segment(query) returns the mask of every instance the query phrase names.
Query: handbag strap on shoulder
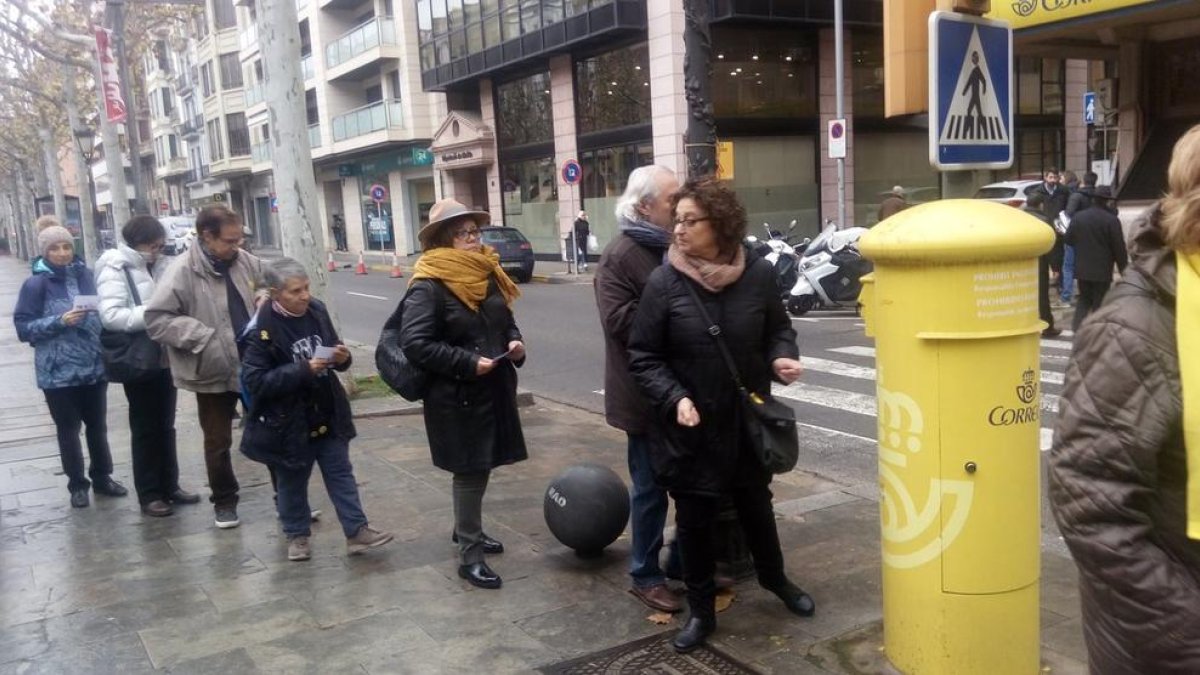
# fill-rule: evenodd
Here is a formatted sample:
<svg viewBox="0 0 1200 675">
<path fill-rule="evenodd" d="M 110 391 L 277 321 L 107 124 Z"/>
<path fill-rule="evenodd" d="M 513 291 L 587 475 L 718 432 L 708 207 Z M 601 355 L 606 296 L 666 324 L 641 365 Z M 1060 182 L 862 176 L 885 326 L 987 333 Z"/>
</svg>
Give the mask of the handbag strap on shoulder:
<svg viewBox="0 0 1200 675">
<path fill-rule="evenodd" d="M 712 320 L 691 281 L 677 271 L 671 268 L 675 273 L 688 292 L 696 306 L 704 323 L 708 325 L 706 332 L 713 337 L 717 344 L 723 360 L 727 367 L 737 388 L 745 393 L 746 391 L 735 363 L 724 339 L 720 326 Z"/>
<path fill-rule="evenodd" d="M 122 267 L 135 307 L 143 304 L 139 294 L 128 265 Z"/>
</svg>

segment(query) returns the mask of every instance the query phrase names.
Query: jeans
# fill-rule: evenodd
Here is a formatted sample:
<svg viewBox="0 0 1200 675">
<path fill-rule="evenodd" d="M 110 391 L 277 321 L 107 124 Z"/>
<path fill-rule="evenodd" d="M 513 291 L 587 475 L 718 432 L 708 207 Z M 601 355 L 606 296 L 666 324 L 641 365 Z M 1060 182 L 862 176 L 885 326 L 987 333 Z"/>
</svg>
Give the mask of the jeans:
<svg viewBox="0 0 1200 675">
<path fill-rule="evenodd" d="M 129 404 L 128 417 L 131 434 L 131 449 L 134 483 L 140 505 L 144 505 L 157 500 L 165 500 L 179 489 L 175 421 L 177 392 L 173 384 L 170 370 L 162 369 L 155 377 L 143 382 L 125 383 L 123 387 Z"/>
<path fill-rule="evenodd" d="M 86 425 L 86 436 L 90 462 L 87 472 L 93 482 L 111 476 L 113 469 L 111 454 L 107 439 L 106 412 L 107 381 L 96 384 L 47 389 L 43 392 L 52 418 L 56 426 L 57 438 L 63 472 L 68 478 L 68 491 L 73 492 L 87 489 L 92 485 L 85 476 L 83 455 L 79 435 L 82 425 Z"/>
<path fill-rule="evenodd" d="M 315 451 L 315 462 L 310 462 L 303 468 L 294 469 L 280 466 L 274 468 L 277 485 L 277 506 L 284 534 L 289 538 L 311 535 L 311 510 L 308 500 L 308 485 L 314 463 L 319 465 L 326 489 L 346 537 L 351 538 L 368 522 L 361 505 L 361 501 L 348 452 L 349 444 L 347 440 L 328 435 L 310 441 L 311 449 Z"/>
<path fill-rule="evenodd" d="M 1085 318 L 1101 306 L 1105 296 L 1112 285 L 1112 281 L 1089 281 L 1079 280 L 1080 292 L 1079 300 L 1077 304 L 1073 321 L 1073 330 L 1077 331 Z"/>
<path fill-rule="evenodd" d="M 630 573 L 634 587 L 647 588 L 666 583 L 666 579 L 659 563 L 659 557 L 663 542 L 663 532 L 668 509 L 667 493 L 655 483 L 650 457 L 652 445 L 656 442 L 646 435 L 628 434 L 628 463 L 632 484 L 630 503 L 632 541 Z M 671 544 L 669 558 L 678 558 L 678 542 Z"/>
<path fill-rule="evenodd" d="M 205 461 L 209 484 L 212 494 L 210 499 L 216 508 L 237 508 L 239 485 L 233 470 L 230 450 L 232 445 L 232 424 L 239 396 L 237 392 L 224 392 L 215 394 L 201 393 L 196 394 L 199 422 L 202 429 Z"/>
<path fill-rule="evenodd" d="M 1073 299 L 1074 285 L 1075 251 L 1073 246 L 1064 245 L 1064 258 L 1062 268 L 1060 296 L 1064 303 L 1068 303 Z"/>
<path fill-rule="evenodd" d="M 452 481 L 452 495 L 455 523 L 455 532 L 457 536 L 461 564 L 468 565 L 484 561 L 482 518 L 482 502 L 490 476 L 489 471 L 475 473 L 454 473 Z"/>
</svg>

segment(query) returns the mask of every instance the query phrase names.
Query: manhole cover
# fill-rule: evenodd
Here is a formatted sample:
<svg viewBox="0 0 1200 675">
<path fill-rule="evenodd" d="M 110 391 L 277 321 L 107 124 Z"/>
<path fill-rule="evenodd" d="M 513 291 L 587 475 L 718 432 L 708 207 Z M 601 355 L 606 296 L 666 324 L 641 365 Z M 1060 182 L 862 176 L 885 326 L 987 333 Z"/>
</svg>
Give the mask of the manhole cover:
<svg viewBox="0 0 1200 675">
<path fill-rule="evenodd" d="M 733 658 L 712 647 L 704 647 L 687 654 L 676 654 L 670 643 L 670 635 L 659 634 L 581 657 L 543 667 L 539 671 L 547 675 L 609 675 L 623 673 L 659 673 L 675 675 L 739 675 L 754 674 L 758 672 Z"/>
</svg>

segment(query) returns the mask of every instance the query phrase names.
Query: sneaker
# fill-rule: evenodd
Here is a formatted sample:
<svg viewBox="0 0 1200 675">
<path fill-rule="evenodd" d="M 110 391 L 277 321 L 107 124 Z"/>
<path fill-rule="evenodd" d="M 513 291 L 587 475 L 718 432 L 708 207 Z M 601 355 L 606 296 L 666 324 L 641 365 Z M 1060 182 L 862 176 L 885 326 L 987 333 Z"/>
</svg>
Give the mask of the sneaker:
<svg viewBox="0 0 1200 675">
<path fill-rule="evenodd" d="M 288 548 L 287 555 L 289 561 L 302 561 L 311 559 L 311 553 L 310 538 L 307 536 L 296 536 L 288 540 Z"/>
<path fill-rule="evenodd" d="M 230 529 L 238 527 L 241 524 L 235 507 L 217 507 L 215 510 L 215 526 L 221 529 Z"/>
<path fill-rule="evenodd" d="M 313 509 L 310 513 L 310 520 L 313 522 L 319 521 L 319 520 L 322 515 L 322 511 L 319 509 Z"/>
<path fill-rule="evenodd" d="M 367 525 L 363 525 L 354 536 L 347 539 L 347 543 L 348 555 L 354 555 L 362 553 L 369 549 L 384 545 L 393 540 L 394 536 L 393 534 L 376 530 Z"/>
</svg>

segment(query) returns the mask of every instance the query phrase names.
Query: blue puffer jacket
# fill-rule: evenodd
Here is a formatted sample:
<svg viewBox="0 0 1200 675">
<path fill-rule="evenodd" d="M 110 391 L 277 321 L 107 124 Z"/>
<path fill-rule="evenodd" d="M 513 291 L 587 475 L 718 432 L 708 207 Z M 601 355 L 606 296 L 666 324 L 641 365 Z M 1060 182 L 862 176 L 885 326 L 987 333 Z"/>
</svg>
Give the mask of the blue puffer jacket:
<svg viewBox="0 0 1200 675">
<path fill-rule="evenodd" d="M 75 295 L 96 295 L 96 290 L 92 273 L 78 257 L 64 268 L 52 265 L 43 258 L 34 263 L 33 275 L 22 284 L 13 316 L 18 339 L 35 347 L 35 366 L 38 388 L 51 389 L 94 384 L 105 380 L 99 337 L 102 326 L 98 314 L 92 311 L 76 326 L 68 327 L 61 320 L 61 316 L 73 307 Z"/>
</svg>

